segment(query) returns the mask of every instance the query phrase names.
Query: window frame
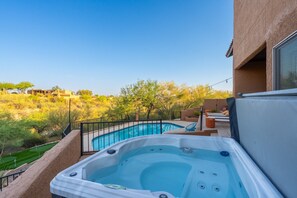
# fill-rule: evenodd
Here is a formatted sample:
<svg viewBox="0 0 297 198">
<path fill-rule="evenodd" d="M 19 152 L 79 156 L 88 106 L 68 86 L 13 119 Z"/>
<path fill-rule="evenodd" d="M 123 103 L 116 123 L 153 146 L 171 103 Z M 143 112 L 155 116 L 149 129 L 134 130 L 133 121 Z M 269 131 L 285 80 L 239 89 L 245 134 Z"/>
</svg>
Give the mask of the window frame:
<svg viewBox="0 0 297 198">
<path fill-rule="evenodd" d="M 297 30 L 294 31 L 294 32 L 289 35 L 284 39 L 282 40 L 272 48 L 272 86 L 273 90 L 280 90 L 280 61 L 279 54 L 280 48 L 291 41 L 292 39 L 297 38 Z"/>
</svg>

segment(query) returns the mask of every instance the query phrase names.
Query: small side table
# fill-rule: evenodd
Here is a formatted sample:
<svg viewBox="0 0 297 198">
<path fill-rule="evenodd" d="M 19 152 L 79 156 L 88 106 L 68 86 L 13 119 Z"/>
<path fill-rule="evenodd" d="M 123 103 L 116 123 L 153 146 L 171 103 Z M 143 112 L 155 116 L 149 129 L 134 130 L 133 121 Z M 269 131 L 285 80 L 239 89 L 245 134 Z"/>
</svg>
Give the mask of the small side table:
<svg viewBox="0 0 297 198">
<path fill-rule="evenodd" d="M 206 117 L 206 127 L 209 128 L 215 128 L 215 119 L 214 118 L 210 118 Z"/>
</svg>

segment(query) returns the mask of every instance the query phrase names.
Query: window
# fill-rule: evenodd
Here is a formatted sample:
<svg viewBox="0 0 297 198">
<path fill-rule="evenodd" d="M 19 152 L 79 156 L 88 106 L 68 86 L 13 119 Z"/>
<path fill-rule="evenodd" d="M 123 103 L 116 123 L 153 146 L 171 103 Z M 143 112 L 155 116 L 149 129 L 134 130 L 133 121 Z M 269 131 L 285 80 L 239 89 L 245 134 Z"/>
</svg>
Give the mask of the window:
<svg viewBox="0 0 297 198">
<path fill-rule="evenodd" d="M 297 31 L 291 35 L 283 41 L 278 44 L 278 45 L 274 47 L 273 51 L 274 59 L 274 88 L 278 90 L 280 89 L 284 89 L 297 88 Z"/>
</svg>

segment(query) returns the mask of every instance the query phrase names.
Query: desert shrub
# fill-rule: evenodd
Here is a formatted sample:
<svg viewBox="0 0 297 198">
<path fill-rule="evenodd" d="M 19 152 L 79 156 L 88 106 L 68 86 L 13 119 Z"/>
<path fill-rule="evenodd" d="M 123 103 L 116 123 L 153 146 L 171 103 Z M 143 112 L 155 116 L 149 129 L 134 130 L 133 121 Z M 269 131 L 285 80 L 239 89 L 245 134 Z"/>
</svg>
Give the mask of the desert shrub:
<svg viewBox="0 0 297 198">
<path fill-rule="evenodd" d="M 48 137 L 50 138 L 55 137 L 61 137 L 62 135 L 62 130 L 54 130 L 56 131 L 52 131 L 48 133 Z"/>
<path fill-rule="evenodd" d="M 28 148 L 30 148 L 38 145 L 45 144 L 47 141 L 45 137 L 44 137 L 33 136 L 29 138 L 24 140 L 23 145 L 23 147 Z"/>
<path fill-rule="evenodd" d="M 199 117 L 200 115 L 200 111 L 196 111 L 194 112 L 194 116 L 195 116 Z"/>
</svg>

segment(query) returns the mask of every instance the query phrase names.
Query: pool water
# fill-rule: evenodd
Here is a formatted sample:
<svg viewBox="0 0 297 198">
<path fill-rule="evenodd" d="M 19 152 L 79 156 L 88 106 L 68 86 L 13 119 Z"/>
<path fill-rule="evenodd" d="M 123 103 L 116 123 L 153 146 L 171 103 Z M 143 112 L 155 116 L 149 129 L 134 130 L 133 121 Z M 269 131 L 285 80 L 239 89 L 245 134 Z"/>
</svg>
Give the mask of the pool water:
<svg viewBox="0 0 297 198">
<path fill-rule="evenodd" d="M 96 150 L 101 150 L 117 142 L 134 137 L 148 135 L 156 134 L 160 134 L 161 131 L 160 126 L 161 128 L 160 123 L 143 123 L 125 128 L 106 134 L 97 137 L 92 140 L 93 149 Z M 169 123 L 162 123 L 162 133 L 180 128 L 184 128 L 183 127 L 175 124 Z"/>
<path fill-rule="evenodd" d="M 142 190 L 149 190 L 153 192 L 158 191 L 166 191 L 176 197 L 190 198 L 203 197 L 248 197 L 247 193 L 234 167 L 230 156 L 223 156 L 217 151 L 206 150 L 202 149 L 180 148 L 172 146 L 146 146 L 129 152 L 122 156 L 118 165 L 112 165 L 112 166 L 97 170 L 86 178 L 87 180 L 103 184 L 104 185 L 115 184 L 126 188 Z"/>
</svg>

